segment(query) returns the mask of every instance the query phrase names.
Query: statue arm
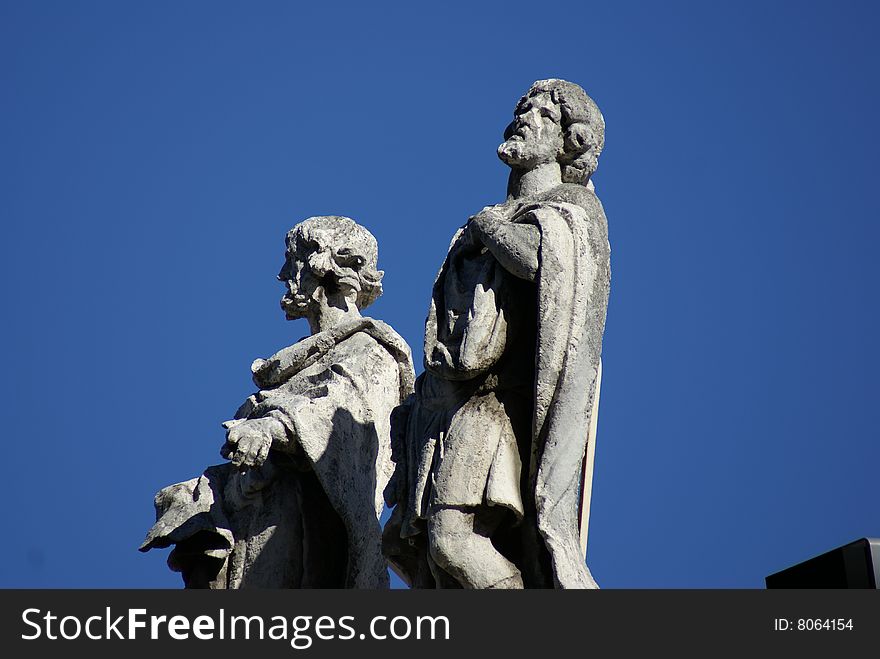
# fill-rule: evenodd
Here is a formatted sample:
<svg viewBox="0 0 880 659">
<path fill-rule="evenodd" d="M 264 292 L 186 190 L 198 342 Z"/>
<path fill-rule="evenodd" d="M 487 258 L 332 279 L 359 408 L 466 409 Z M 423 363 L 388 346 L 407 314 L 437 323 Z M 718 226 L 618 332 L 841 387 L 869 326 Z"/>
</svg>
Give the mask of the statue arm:
<svg viewBox="0 0 880 659">
<path fill-rule="evenodd" d="M 266 460 L 270 450 L 292 454 L 309 453 L 308 446 L 322 443 L 334 433 L 334 421 L 341 413 L 362 421 L 365 407 L 381 408 L 387 406 L 387 410 L 377 414 L 376 426 L 385 426 L 392 407 L 399 398 L 398 365 L 389 352 L 372 339 L 356 335 L 336 348 L 334 361 L 326 367 L 306 377 L 310 384 L 289 389 L 283 386 L 271 392 L 261 401 L 254 400 L 242 406 L 236 416 L 246 416 L 226 423 L 227 441 L 220 453 L 238 467 L 258 466 Z M 393 381 L 393 385 L 383 386 Z"/>
<path fill-rule="evenodd" d="M 529 281 L 535 281 L 538 269 L 538 256 L 541 237 L 539 228 L 532 224 L 513 223 L 505 219 L 501 213 L 490 207 L 469 220 L 468 226 L 474 237 L 486 247 L 504 268 L 516 277 Z"/>
</svg>

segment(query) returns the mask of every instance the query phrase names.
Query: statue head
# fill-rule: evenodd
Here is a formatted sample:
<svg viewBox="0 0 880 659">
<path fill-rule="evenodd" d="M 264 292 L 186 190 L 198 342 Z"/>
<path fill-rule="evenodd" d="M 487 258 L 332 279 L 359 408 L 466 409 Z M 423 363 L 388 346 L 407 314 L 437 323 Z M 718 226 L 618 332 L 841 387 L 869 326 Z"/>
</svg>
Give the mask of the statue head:
<svg viewBox="0 0 880 659">
<path fill-rule="evenodd" d="M 286 239 L 287 246 L 285 263 L 278 275 L 278 279 L 286 284 L 288 290 L 281 299 L 281 306 L 290 320 L 307 316 L 310 306 L 319 303 L 319 298 L 339 300 L 344 297 L 362 310 L 373 303 L 382 293 L 381 279 L 385 273 L 377 269 L 378 248 L 376 240 L 370 232 L 349 218 L 340 216 L 318 216 L 306 219 L 288 232 Z"/>
<path fill-rule="evenodd" d="M 514 120 L 504 132 L 505 142 L 498 147 L 498 156 L 513 169 L 531 169 L 545 163 L 556 161 L 560 163 L 563 182 L 585 185 L 598 166 L 598 158 L 604 145 L 604 119 L 596 104 L 578 85 L 559 79 L 548 79 L 535 82 L 517 104 L 514 114 Z"/>
</svg>

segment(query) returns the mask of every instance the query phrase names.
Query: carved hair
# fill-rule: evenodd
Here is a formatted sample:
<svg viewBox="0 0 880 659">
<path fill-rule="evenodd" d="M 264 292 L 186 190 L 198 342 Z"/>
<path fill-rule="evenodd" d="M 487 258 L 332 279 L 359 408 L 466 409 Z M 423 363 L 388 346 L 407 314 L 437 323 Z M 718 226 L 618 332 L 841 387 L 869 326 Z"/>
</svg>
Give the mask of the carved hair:
<svg viewBox="0 0 880 659">
<path fill-rule="evenodd" d="M 557 158 L 561 165 L 563 182 L 585 185 L 597 168 L 599 156 L 604 146 L 605 122 L 598 107 L 579 85 L 560 79 L 546 79 L 535 82 L 520 102 L 541 93 L 549 93 L 554 103 L 559 105 L 562 117 L 561 123 L 564 139 L 564 150 Z"/>
<path fill-rule="evenodd" d="M 381 279 L 384 275 L 383 271 L 377 269 L 378 251 L 377 241 L 369 231 L 348 217 L 340 216 L 315 216 L 307 219 L 295 226 L 287 235 L 288 251 L 295 252 L 298 245 L 305 247 L 314 240 L 313 231 L 318 230 L 331 233 L 333 269 L 326 275 L 334 277 L 337 283 L 344 278 L 348 284 L 357 291 L 356 305 L 360 309 L 364 309 L 374 302 L 382 293 Z"/>
</svg>

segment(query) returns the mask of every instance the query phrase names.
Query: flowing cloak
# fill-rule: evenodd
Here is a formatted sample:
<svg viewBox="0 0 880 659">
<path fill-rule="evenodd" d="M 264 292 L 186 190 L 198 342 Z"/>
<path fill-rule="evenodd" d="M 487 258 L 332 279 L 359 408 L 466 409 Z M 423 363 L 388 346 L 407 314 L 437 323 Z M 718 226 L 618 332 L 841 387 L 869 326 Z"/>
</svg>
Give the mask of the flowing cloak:
<svg viewBox="0 0 880 659">
<path fill-rule="evenodd" d="M 265 466 L 239 473 L 229 463 L 208 468 L 201 477 L 163 489 L 156 497 L 157 520 L 140 550 L 177 544 L 168 565 L 178 571 L 192 566 L 193 546 L 180 546 L 197 538 L 195 552 L 224 563 L 210 587 L 266 586 L 269 579 L 278 587 L 328 586 L 309 574 L 309 561 L 301 554 L 309 550 L 319 572 L 326 555 L 339 549 L 326 546 L 341 537 L 347 548 L 342 550 L 345 578 L 335 585 L 351 588 L 387 588 L 387 566 L 381 551 L 382 491 L 392 472 L 389 419 L 392 411 L 412 390 L 414 376 L 409 347 L 387 324 L 368 318 L 357 318 L 307 338 L 253 365 L 254 380 L 261 390 L 247 400 L 227 427 L 248 419 L 274 417 L 284 424 L 308 467 L 308 474 L 278 468 L 286 451 L 273 449 Z M 300 549 L 300 565 L 260 565 L 260 553 L 269 554 L 284 541 L 252 537 L 254 516 L 261 516 L 269 492 L 273 506 L 281 507 L 280 517 L 296 518 L 300 544 L 309 545 Z M 321 538 L 323 526 L 315 519 L 335 512 L 345 530 L 340 535 Z M 313 478 L 328 505 L 315 507 L 301 498 L 307 478 Z M 262 569 L 266 576 L 250 578 L 248 572 Z M 303 536 L 302 527 L 313 529 L 313 537 Z"/>
<path fill-rule="evenodd" d="M 537 319 L 537 337 L 535 354 L 514 355 L 507 358 L 535 360 L 534 403 L 531 430 L 531 454 L 528 483 L 534 503 L 538 529 L 551 558 L 555 586 L 562 588 L 596 587 L 580 551 L 578 509 L 581 467 L 587 443 L 589 413 L 594 398 L 610 283 L 610 253 L 605 215 L 598 198 L 588 189 L 562 185 L 563 190 L 546 201 L 525 205 L 512 217 L 513 222 L 534 224 L 540 231 L 537 276 Z M 493 361 L 498 359 L 514 325 L 504 317 L 516 303 L 506 298 L 504 277 L 499 276 L 500 266 L 484 269 L 483 279 L 449 283 L 446 279 L 463 271 L 451 260 L 463 232 L 458 232 L 438 277 L 426 326 L 425 351 L 426 369 L 456 387 L 459 382 L 491 372 Z M 410 412 L 409 435 L 405 441 L 407 483 L 397 489 L 406 495 L 399 517 L 401 538 L 421 533 L 432 497 L 432 482 L 443 460 L 436 433 L 413 432 L 413 416 L 419 414 L 418 392 Z M 492 496 L 492 491 L 502 489 L 496 481 L 498 453 L 493 464 L 488 467 L 485 504 L 512 506 Z M 450 311 L 445 292 L 469 289 L 471 308 L 461 314 L 461 309 Z M 459 324 L 459 316 L 469 320 Z"/>
</svg>

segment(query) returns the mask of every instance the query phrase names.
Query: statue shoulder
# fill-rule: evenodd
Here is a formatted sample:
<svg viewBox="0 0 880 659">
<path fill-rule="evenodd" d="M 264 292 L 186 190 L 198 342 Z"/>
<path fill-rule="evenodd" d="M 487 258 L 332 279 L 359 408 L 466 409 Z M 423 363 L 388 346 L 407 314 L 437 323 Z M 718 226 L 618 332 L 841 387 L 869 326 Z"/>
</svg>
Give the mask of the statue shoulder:
<svg viewBox="0 0 880 659">
<path fill-rule="evenodd" d="M 362 320 L 362 327 L 357 331 L 338 344 L 337 349 L 350 355 L 354 358 L 366 362 L 379 356 L 384 361 L 390 360 L 411 365 L 411 351 L 405 340 L 389 325 L 385 322 L 365 316 Z M 368 353 L 373 356 L 367 359 Z"/>
<path fill-rule="evenodd" d="M 601 211 L 602 209 L 601 203 L 593 190 L 581 185 L 569 183 L 563 183 L 540 196 L 540 201 L 568 203 L 579 206 L 592 215 L 597 209 Z"/>
<path fill-rule="evenodd" d="M 348 336 L 337 344 L 335 351 L 339 353 L 350 354 L 355 358 L 362 357 L 368 352 L 381 349 L 381 343 L 373 336 L 369 332 L 362 329 Z"/>
<path fill-rule="evenodd" d="M 607 220 L 601 202 L 593 190 L 581 185 L 569 183 L 563 183 L 541 196 L 540 201 L 572 204 L 583 209 L 591 223 L 596 223 L 607 232 Z"/>
</svg>

